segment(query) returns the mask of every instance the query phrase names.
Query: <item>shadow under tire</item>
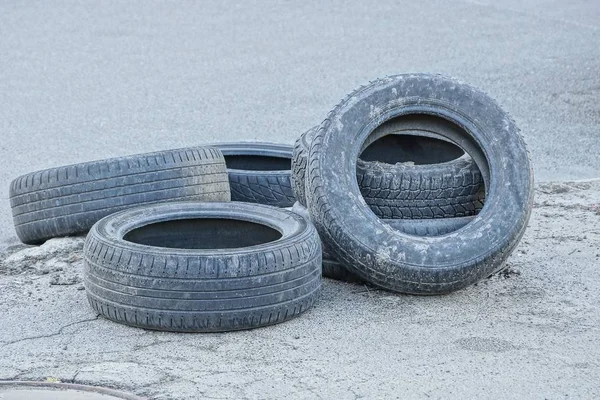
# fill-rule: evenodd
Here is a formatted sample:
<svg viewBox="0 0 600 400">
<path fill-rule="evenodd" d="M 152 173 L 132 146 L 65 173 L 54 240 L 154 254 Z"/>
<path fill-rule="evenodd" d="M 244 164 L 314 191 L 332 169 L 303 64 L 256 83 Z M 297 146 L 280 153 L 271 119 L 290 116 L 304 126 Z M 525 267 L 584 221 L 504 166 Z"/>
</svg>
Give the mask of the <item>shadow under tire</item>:
<svg viewBox="0 0 600 400">
<path fill-rule="evenodd" d="M 321 241 L 312 223 L 290 211 L 269 206 L 245 203 L 203 203 L 175 202 L 122 211 L 102 219 L 90 230 L 84 246 L 84 282 L 89 302 L 93 309 L 110 320 L 129 325 L 149 329 L 188 332 L 215 332 L 256 328 L 286 321 L 307 311 L 317 299 L 321 283 Z"/>
<path fill-rule="evenodd" d="M 362 279 L 388 290 L 416 294 L 442 294 L 463 288 L 499 270 L 524 233 L 530 216 L 533 199 L 533 173 L 525 145 L 513 120 L 486 94 L 459 81 L 437 75 L 411 74 L 385 77 L 356 90 L 331 111 L 312 141 L 309 153 L 306 179 L 309 213 L 321 237 L 337 260 Z M 394 229 L 378 218 L 366 205 L 360 193 L 355 174 L 358 157 L 365 142 L 375 140 L 371 135 L 377 127 L 392 119 L 409 118 L 414 115 L 438 118 L 451 122 L 461 129 L 444 132 L 447 139 L 457 144 L 471 156 L 481 172 L 486 189 L 486 203 L 480 213 L 468 224 L 451 234 L 429 237 L 410 235 Z"/>
<path fill-rule="evenodd" d="M 205 201 L 230 201 L 230 191 L 224 157 L 218 149 L 209 147 L 191 147 L 82 163 L 34 172 L 19 177 L 12 181 L 9 192 L 15 230 L 20 240 L 28 244 L 37 244 L 51 238 L 85 233 L 99 220 L 105 216 L 118 211 L 143 204 L 150 204 L 178 200 Z"/>
</svg>

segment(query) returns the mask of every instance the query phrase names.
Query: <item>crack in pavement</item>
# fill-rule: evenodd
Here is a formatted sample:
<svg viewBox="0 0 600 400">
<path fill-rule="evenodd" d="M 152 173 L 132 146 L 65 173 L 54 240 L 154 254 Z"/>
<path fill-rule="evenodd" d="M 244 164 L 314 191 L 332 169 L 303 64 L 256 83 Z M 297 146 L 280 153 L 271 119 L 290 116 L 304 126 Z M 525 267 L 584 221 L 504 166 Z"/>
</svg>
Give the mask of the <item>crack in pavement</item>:
<svg viewBox="0 0 600 400">
<path fill-rule="evenodd" d="M 4 347 L 17 343 L 29 340 L 33 340 L 43 338 L 47 338 L 61 335 L 66 328 L 76 325 L 89 322 L 95 321 L 99 319 L 100 315 L 99 313 L 95 318 L 87 319 L 73 322 L 63 326 L 56 332 L 51 334 L 41 335 L 23 338 L 12 341 L 5 342 L 1 345 Z"/>
<path fill-rule="evenodd" d="M 175 343 L 175 340 L 166 340 L 162 341 L 158 340 L 151 343 L 143 345 L 136 345 L 133 347 L 133 351 L 139 351 L 137 350 L 147 349 L 151 347 L 156 346 L 163 344 Z"/>
</svg>

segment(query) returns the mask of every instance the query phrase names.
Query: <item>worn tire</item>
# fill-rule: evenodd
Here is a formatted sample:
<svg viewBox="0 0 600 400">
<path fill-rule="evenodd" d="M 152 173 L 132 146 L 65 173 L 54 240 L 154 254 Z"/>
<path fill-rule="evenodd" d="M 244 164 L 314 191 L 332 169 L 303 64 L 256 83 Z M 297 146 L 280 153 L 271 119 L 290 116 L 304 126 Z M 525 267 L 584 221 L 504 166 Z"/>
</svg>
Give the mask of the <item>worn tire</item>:
<svg viewBox="0 0 600 400">
<path fill-rule="evenodd" d="M 248 202 L 283 207 L 291 207 L 296 200 L 291 185 L 291 170 L 292 146 L 272 143 L 241 143 L 220 143 L 213 145 L 222 151 L 227 165 L 231 190 L 232 201 Z"/>
<path fill-rule="evenodd" d="M 522 237 L 530 216 L 533 198 L 533 174 L 525 145 L 513 120 L 486 94 L 461 82 L 436 75 L 415 74 L 393 76 L 377 80 L 351 94 L 330 112 L 312 141 L 309 153 L 306 186 L 309 213 L 322 239 L 340 262 L 365 281 L 393 291 L 417 294 L 439 294 L 461 289 L 497 271 Z M 360 195 L 355 175 L 357 160 L 365 142 L 377 140 L 371 135 L 377 127 L 392 119 L 411 120 L 415 115 L 451 121 L 458 129 L 436 132 L 462 147 L 473 158 L 480 170 L 486 187 L 486 205 L 472 221 L 455 233 L 432 237 L 418 237 L 395 230 L 374 215 Z"/>
<path fill-rule="evenodd" d="M 412 220 L 400 219 L 393 219 L 381 220 L 392 228 L 401 231 L 410 235 L 423 236 L 439 236 L 451 233 L 463 227 L 473 220 L 473 216 L 436 219 L 416 219 Z M 322 253 L 323 264 L 322 273 L 324 277 L 339 280 L 351 282 L 361 282 L 360 278 L 351 272 L 335 258 L 334 253 L 330 250 L 325 242 L 322 242 L 323 255 Z M 310 220 L 310 215 L 307 208 L 296 202 L 291 210 L 309 220 Z"/>
<path fill-rule="evenodd" d="M 389 121 L 376 128 L 372 135 L 382 138 L 366 148 L 357 163 L 356 175 L 361 194 L 373 212 L 381 219 L 419 219 L 463 217 L 477 214 L 483 206 L 485 197 L 484 185 L 481 174 L 472 158 L 458 147 L 437 135 L 436 131 L 452 128 L 445 123 L 437 123 L 426 118 L 407 121 Z M 430 151 L 432 155 L 426 164 L 394 163 L 394 153 L 406 153 L 406 159 L 411 159 L 410 150 L 414 151 L 412 159 L 418 159 Z M 409 139 L 403 144 L 399 139 Z M 386 162 L 388 158 L 393 160 Z"/>
<path fill-rule="evenodd" d="M 373 145 L 365 150 L 357 162 L 356 176 L 361 194 L 375 215 L 382 219 L 415 219 L 463 217 L 477 214 L 483 206 L 485 195 L 483 182 L 480 172 L 470 156 L 462 152 L 454 158 L 440 162 L 423 164 L 399 163 L 378 161 L 378 154 L 367 154 Z M 301 204 L 306 205 L 305 194 L 305 180 L 308 149 L 318 127 L 314 127 L 299 137 L 295 143 L 292 159 L 292 186 L 297 199 Z M 446 143 L 456 149 L 456 147 L 428 131 L 430 127 L 422 124 L 402 125 L 391 122 L 377 128 L 379 136 L 393 135 L 397 138 L 402 135 L 413 134 L 411 140 L 429 140 L 424 146 Z M 376 153 L 410 152 L 410 148 L 404 143 L 394 143 L 390 140 L 386 147 L 380 145 Z M 429 137 L 418 138 L 420 134 L 429 134 Z"/>
<path fill-rule="evenodd" d="M 308 155 L 308 151 L 312 140 L 319 127 L 315 126 L 298 137 L 294 145 L 293 150 L 291 166 L 291 184 L 296 201 L 303 206 L 306 206 L 305 180 Z"/>
<path fill-rule="evenodd" d="M 313 225 L 290 211 L 262 205 L 235 202 L 215 203 L 175 202 L 126 210 L 104 218 L 91 229 L 84 246 L 84 281 L 89 301 L 93 309 L 105 317 L 117 322 L 148 329 L 188 332 L 210 332 L 249 329 L 284 322 L 308 310 L 316 300 L 321 283 L 321 242 Z"/>
<path fill-rule="evenodd" d="M 136 205 L 178 200 L 217 201 L 229 201 L 230 193 L 224 157 L 218 149 L 209 147 L 194 147 L 129 156 L 48 169 L 27 174 L 13 180 L 10 186 L 10 200 L 14 224 L 19 239 L 24 243 L 35 244 L 54 237 L 73 235 L 87 232 L 95 222 L 107 215 Z"/>
</svg>

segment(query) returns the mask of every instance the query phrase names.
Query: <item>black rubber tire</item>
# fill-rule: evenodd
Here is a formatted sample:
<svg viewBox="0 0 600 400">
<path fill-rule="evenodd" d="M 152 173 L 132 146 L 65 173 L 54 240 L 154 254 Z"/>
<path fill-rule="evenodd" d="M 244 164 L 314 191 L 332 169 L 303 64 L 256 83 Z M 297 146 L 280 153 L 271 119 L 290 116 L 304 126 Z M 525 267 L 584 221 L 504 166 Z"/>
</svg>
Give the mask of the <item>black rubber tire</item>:
<svg viewBox="0 0 600 400">
<path fill-rule="evenodd" d="M 95 222 L 107 215 L 133 206 L 177 200 L 216 201 L 229 201 L 230 193 L 224 157 L 218 149 L 209 147 L 194 147 L 115 158 L 48 169 L 27 174 L 14 179 L 10 186 L 10 200 L 15 229 L 20 241 L 29 244 L 36 244 L 54 237 L 74 235 L 87 232 Z"/>
<path fill-rule="evenodd" d="M 322 239 L 340 262 L 365 281 L 393 291 L 416 294 L 442 294 L 463 288 L 501 269 L 503 262 L 517 245 L 527 226 L 533 201 L 533 173 L 525 145 L 513 120 L 486 94 L 458 81 L 437 75 L 415 74 L 393 76 L 377 80 L 355 91 L 331 111 L 312 141 L 309 153 L 307 175 L 305 179 L 309 213 Z M 371 135 L 377 127 L 394 118 L 410 120 L 415 115 L 450 121 L 460 128 L 437 132 L 461 147 L 473 158 L 480 170 L 486 187 L 486 205 L 470 223 L 452 234 L 432 237 L 418 237 L 394 230 L 371 212 L 360 195 L 355 175 L 357 160 L 365 143 L 377 140 Z"/>
<path fill-rule="evenodd" d="M 422 236 L 439 236 L 451 233 L 463 227 L 475 218 L 472 216 L 463 217 L 434 219 L 416 219 L 412 220 L 402 219 L 393 219 L 381 220 L 386 224 L 395 229 L 411 235 Z M 337 261 L 333 253 L 328 247 L 326 243 L 322 241 L 323 277 L 350 282 L 360 282 L 362 280 Z M 310 220 L 310 215 L 306 207 L 297 202 L 292 206 L 292 211 Z"/>
<path fill-rule="evenodd" d="M 126 210 L 106 217 L 92 227 L 84 245 L 84 282 L 89 301 L 93 309 L 108 319 L 125 324 L 149 329 L 188 332 L 211 332 L 249 329 L 284 322 L 308 310 L 316 300 L 321 283 L 321 243 L 313 224 L 290 211 L 269 206 L 239 202 L 212 203 L 175 202 Z"/>
<path fill-rule="evenodd" d="M 415 119 L 409 121 L 390 121 L 381 125 L 373 132 L 373 136 L 388 140 L 377 148 L 373 155 L 365 153 L 379 143 L 371 143 L 362 154 L 357 163 L 356 175 L 362 196 L 373 212 L 381 219 L 418 219 L 463 217 L 477 214 L 483 207 L 485 196 L 484 184 L 479 170 L 471 157 L 458 147 L 435 134 L 439 130 L 448 129 L 445 123 L 434 123 L 425 116 L 425 120 Z M 435 163 L 421 164 L 376 162 L 378 154 L 384 157 L 399 150 L 409 153 L 411 148 L 403 148 L 401 144 L 394 145 L 393 139 L 410 138 L 412 143 L 427 141 L 422 151 L 429 147 L 432 153 L 441 151 L 437 158 L 431 157 Z M 369 161 L 365 161 L 365 156 L 369 156 Z"/>
<path fill-rule="evenodd" d="M 291 207 L 296 200 L 291 185 L 291 170 L 292 146 L 272 143 L 241 143 L 219 143 L 212 145 L 222 150 L 228 169 L 232 201 L 248 202 L 283 207 Z"/>
<path fill-rule="evenodd" d="M 293 149 L 291 165 L 291 184 L 296 201 L 300 203 L 302 206 L 306 206 L 305 182 L 308 153 L 312 140 L 319 127 L 315 126 L 298 137 L 294 145 Z"/>
<path fill-rule="evenodd" d="M 358 160 L 356 174 L 361 194 L 375 215 L 382 219 L 405 219 L 450 218 L 474 215 L 480 211 L 484 204 L 485 192 L 480 172 L 470 156 L 461 152 L 458 157 L 444 162 L 425 164 L 395 163 Z M 301 204 L 306 205 L 304 183 L 309 146 L 318 126 L 302 134 L 295 143 L 292 160 L 292 186 L 297 199 Z M 418 134 L 427 134 L 427 126 L 416 124 L 409 126 L 396 124 L 392 121 L 377 128 L 379 137 L 390 135 L 402 135 L 413 134 L 416 140 Z M 392 153 L 400 151 L 410 151 L 398 145 L 385 148 L 381 146 L 380 151 Z M 446 143 L 434 134 L 429 133 L 437 142 Z"/>
</svg>

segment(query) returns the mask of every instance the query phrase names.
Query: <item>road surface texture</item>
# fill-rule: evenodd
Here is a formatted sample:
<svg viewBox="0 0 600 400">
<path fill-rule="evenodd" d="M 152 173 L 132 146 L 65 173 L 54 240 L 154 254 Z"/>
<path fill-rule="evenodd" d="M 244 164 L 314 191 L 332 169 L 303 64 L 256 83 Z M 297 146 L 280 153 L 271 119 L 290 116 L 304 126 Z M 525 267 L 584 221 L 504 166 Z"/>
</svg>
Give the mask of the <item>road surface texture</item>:
<svg viewBox="0 0 600 400">
<path fill-rule="evenodd" d="M 450 295 L 425 297 L 396 295 L 360 284 L 348 284 L 326 279 L 318 305 L 299 318 L 272 327 L 222 334 L 183 334 L 154 332 L 125 326 L 100 318 L 88 305 L 81 281 L 83 238 L 52 239 L 40 247 L 16 246 L 0 259 L 0 379 L 29 380 L 59 379 L 64 382 L 101 385 L 128 390 L 153 399 L 234 399 L 481 398 L 598 398 L 600 394 L 600 274 L 600 210 L 591 205 L 600 200 L 600 181 L 580 183 L 551 183 L 538 185 L 532 221 L 520 245 L 507 262 L 508 269 L 474 286 Z"/>
<path fill-rule="evenodd" d="M 600 172 L 600 9 L 599 1 L 520 0 L 271 2 L 263 1 L 98 2 L 6 0 L 0 3 L 0 302 L 0 379 L 38 380 L 50 377 L 69 382 L 104 385 L 159 399 L 236 398 L 502 398 L 596 398 L 600 396 L 600 245 L 600 212 L 595 204 L 600 203 Z M 504 272 L 456 294 L 438 297 L 399 296 L 369 287 L 326 280 L 318 306 L 300 318 L 278 326 L 244 332 L 202 335 L 160 333 L 125 327 L 100 318 L 89 308 L 81 282 L 81 238 L 51 240 L 40 248 L 19 246 L 10 219 L 8 183 L 22 173 L 65 164 L 225 140 L 266 140 L 291 144 L 300 133 L 321 121 L 344 95 L 372 78 L 403 72 L 435 72 L 460 78 L 487 91 L 515 118 L 531 151 L 537 181 L 536 204 L 529 229 Z"/>
<path fill-rule="evenodd" d="M 53 2 L 10 0 L 0 4 L 0 197 L 7 199 L 9 182 L 18 175 L 43 168 L 96 159 L 200 144 L 217 140 L 267 140 L 291 144 L 300 133 L 322 121 L 333 106 L 351 90 L 375 77 L 406 72 L 434 72 L 454 76 L 488 91 L 517 120 L 531 151 L 538 181 L 600 178 L 600 3 L 596 0 L 584 0 L 380 1 L 376 3 L 361 1 L 188 1 L 172 2 L 116 1 L 90 2 L 57 0 Z M 15 242 L 8 201 L 0 202 L 0 246 Z"/>
</svg>

